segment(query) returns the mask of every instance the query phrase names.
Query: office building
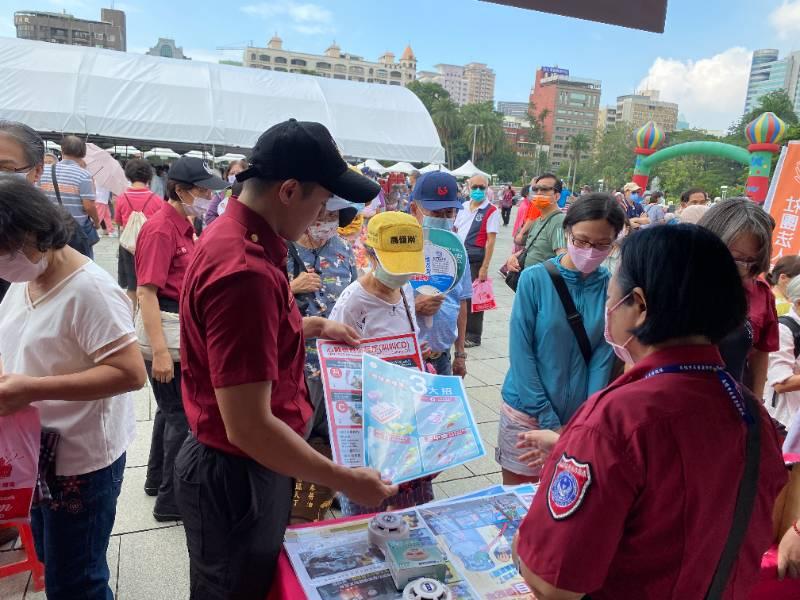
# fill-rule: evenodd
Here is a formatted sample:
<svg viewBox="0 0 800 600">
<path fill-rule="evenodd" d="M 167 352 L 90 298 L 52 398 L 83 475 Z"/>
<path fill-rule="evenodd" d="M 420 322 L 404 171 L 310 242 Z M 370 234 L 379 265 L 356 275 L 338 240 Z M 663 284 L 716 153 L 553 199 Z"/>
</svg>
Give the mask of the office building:
<svg viewBox="0 0 800 600">
<path fill-rule="evenodd" d="M 749 76 L 744 111 L 749 112 L 758 106 L 760 98 L 765 94 L 782 89 L 786 91 L 793 103 L 795 112 L 800 108 L 800 86 L 797 81 L 800 77 L 800 52 L 792 52 L 782 59 L 779 58 L 779 51 L 775 49 L 760 49 L 754 51 Z"/>
<path fill-rule="evenodd" d="M 38 11 L 17 11 L 14 16 L 17 38 L 55 43 L 126 51 L 126 17 L 123 11 L 114 9 L 102 8 L 99 21 L 77 18 L 67 13 L 54 13 Z"/>
<path fill-rule="evenodd" d="M 170 38 L 159 38 L 155 46 L 149 49 L 149 51 L 145 54 L 152 56 L 158 56 L 166 58 L 172 58 L 190 60 L 190 58 L 184 55 L 182 47 L 177 47 L 175 42 L 176 41 Z"/>
<path fill-rule="evenodd" d="M 654 122 L 666 132 L 671 132 L 677 129 L 678 115 L 678 104 L 659 100 L 660 93 L 656 90 L 645 90 L 635 94 L 621 96 L 617 97 L 617 105 L 615 111 L 615 123 L 628 123 L 634 128 L 638 128 L 650 121 Z"/>
<path fill-rule="evenodd" d="M 422 71 L 417 74 L 417 79 L 422 82 L 432 82 L 440 84 L 449 94 L 452 101 L 460 106 L 471 104 L 494 101 L 495 73 L 485 63 L 470 63 L 464 66 L 445 64 L 439 64 L 435 65 L 436 72 Z"/>
<path fill-rule="evenodd" d="M 609 126 L 616 124 L 617 107 L 613 106 L 601 107 L 598 111 L 597 131 L 600 136 L 607 130 Z"/>
<path fill-rule="evenodd" d="M 550 146 L 550 167 L 555 170 L 572 157 L 569 148 L 569 141 L 578 134 L 583 134 L 592 143 L 596 136 L 601 90 L 600 80 L 579 78 L 570 75 L 568 70 L 556 67 L 542 67 L 537 70 L 534 85 L 529 99 L 538 115 L 547 108 L 547 115 L 543 121 L 545 140 Z M 588 158 L 589 150 L 582 154 L 582 158 Z"/>
<path fill-rule="evenodd" d="M 528 102 L 521 102 L 499 101 L 497 103 L 497 112 L 499 112 L 505 116 L 516 117 L 526 119 L 529 117 L 528 110 L 529 106 Z"/>
<path fill-rule="evenodd" d="M 398 62 L 395 58 L 395 54 L 387 51 L 376 61 L 369 61 L 360 56 L 342 52 L 341 48 L 334 41 L 327 49 L 324 55 L 320 55 L 291 51 L 283 48 L 281 39 L 276 34 L 268 43 L 266 48 L 246 47 L 243 62 L 246 67 L 294 73 L 309 73 L 328 78 L 401 86 L 405 86 L 416 79 L 416 65 L 417 61 L 411 48 L 407 46 Z"/>
</svg>

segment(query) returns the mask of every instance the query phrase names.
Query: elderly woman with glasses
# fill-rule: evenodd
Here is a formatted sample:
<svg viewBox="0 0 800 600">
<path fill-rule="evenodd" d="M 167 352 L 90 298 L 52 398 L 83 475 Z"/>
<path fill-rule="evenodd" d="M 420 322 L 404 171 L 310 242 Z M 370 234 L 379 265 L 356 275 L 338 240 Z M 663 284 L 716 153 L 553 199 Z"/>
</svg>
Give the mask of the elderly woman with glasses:
<svg viewBox="0 0 800 600">
<path fill-rule="evenodd" d="M 698 224 L 715 234 L 727 245 L 741 276 L 748 303 L 748 318 L 744 323 L 719 343 L 720 352 L 728 370 L 736 379 L 749 387 L 758 398 L 763 396 L 767 376 L 769 353 L 779 350 L 779 328 L 774 298 L 770 286 L 760 275 L 769 271 L 772 248 L 771 240 L 774 221 L 760 206 L 743 197 L 728 199 L 712 206 L 700 220 Z"/>
<path fill-rule="evenodd" d="M 503 397 L 496 459 L 502 468 L 504 483 L 509 485 L 539 481 L 540 468 L 530 466 L 521 458 L 522 450 L 516 446 L 519 435 L 532 430 L 559 431 L 588 397 L 608 384 L 614 362 L 614 353 L 604 338 L 604 309 L 610 274 L 601 264 L 608 256 L 625 224 L 626 217 L 616 200 L 607 194 L 593 193 L 579 198 L 568 210 L 563 223 L 567 252 L 524 270 L 520 276 L 510 323 L 510 366 L 502 390 Z M 578 314 L 569 319 L 566 308 L 570 302 Z M 556 288 L 556 283 L 562 287 L 563 297 Z"/>
</svg>

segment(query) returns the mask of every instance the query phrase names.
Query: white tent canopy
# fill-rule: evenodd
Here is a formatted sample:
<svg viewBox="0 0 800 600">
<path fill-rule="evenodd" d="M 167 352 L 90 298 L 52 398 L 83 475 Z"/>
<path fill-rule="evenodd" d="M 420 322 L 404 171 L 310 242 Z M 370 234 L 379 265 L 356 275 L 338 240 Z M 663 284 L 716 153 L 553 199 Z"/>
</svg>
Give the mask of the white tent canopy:
<svg viewBox="0 0 800 600">
<path fill-rule="evenodd" d="M 162 148 L 156 147 L 144 153 L 145 158 L 155 157 L 160 158 L 172 158 L 176 159 L 180 157 L 180 155 L 169 148 Z"/>
<path fill-rule="evenodd" d="M 438 171 L 446 173 L 451 173 L 444 165 L 432 163 L 418 170 L 421 174 L 425 174 L 425 173 Z"/>
<path fill-rule="evenodd" d="M 409 174 L 416 170 L 416 168 L 408 162 L 402 161 L 397 163 L 386 168 L 387 172 L 398 172 L 406 174 Z"/>
<path fill-rule="evenodd" d="M 383 174 L 387 172 L 387 169 L 380 164 L 377 160 L 373 159 L 368 159 L 359 165 L 359 168 L 365 167 L 378 174 Z"/>
<path fill-rule="evenodd" d="M 472 177 L 476 175 L 484 175 L 488 180 L 490 176 L 476 167 L 471 160 L 467 160 L 463 165 L 456 169 L 450 172 L 451 174 L 457 177 Z"/>
<path fill-rule="evenodd" d="M 135 156 L 141 154 L 141 151 L 137 148 L 133 146 L 128 146 L 121 145 L 117 146 L 113 146 L 105 150 L 112 154 L 122 156 Z"/>
<path fill-rule="evenodd" d="M 198 150 L 192 150 L 183 155 L 187 157 L 200 158 L 209 161 L 213 160 L 214 156 L 210 153 Z"/>
<path fill-rule="evenodd" d="M 242 154 L 232 153 L 228 153 L 216 158 L 216 162 L 232 162 L 238 160 L 242 160 L 246 159 L 246 156 Z"/>
<path fill-rule="evenodd" d="M 122 144 L 165 146 L 180 152 L 200 147 L 223 151 L 252 148 L 260 134 L 271 126 L 289 118 L 322 122 L 328 127 L 344 155 L 404 161 L 442 162 L 445 154 L 431 118 L 421 101 L 405 87 L 345 81 L 312 76 L 167 58 L 9 38 L 0 38 L 0 113 L 4 118 L 24 122 L 40 132 L 66 132 L 118 140 Z"/>
</svg>

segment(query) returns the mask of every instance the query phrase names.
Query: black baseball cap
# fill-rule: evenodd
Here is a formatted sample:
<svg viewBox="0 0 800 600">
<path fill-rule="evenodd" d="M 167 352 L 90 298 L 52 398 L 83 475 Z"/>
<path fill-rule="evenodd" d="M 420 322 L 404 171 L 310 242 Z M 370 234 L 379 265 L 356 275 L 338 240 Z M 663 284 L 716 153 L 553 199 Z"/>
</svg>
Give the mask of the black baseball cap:
<svg viewBox="0 0 800 600">
<path fill-rule="evenodd" d="M 379 194 L 380 188 L 379 184 L 349 168 L 328 129 L 322 124 L 315 122 L 299 122 L 293 118 L 273 126 L 260 136 L 250 156 L 251 167 L 237 175 L 237 181 L 244 181 L 254 177 L 270 181 L 281 181 L 289 179 L 318 183 L 335 195 L 349 201 L 363 204 L 371 201 Z"/>
<path fill-rule="evenodd" d="M 433 171 L 424 174 L 418 179 L 413 191 L 413 200 L 420 203 L 427 210 L 434 211 L 449 208 L 463 209 L 462 203 L 458 198 L 458 183 L 453 175 L 440 171 Z"/>
<path fill-rule="evenodd" d="M 199 187 L 216 191 L 225 189 L 231 185 L 216 175 L 207 162 L 200 158 L 184 156 L 180 158 L 171 165 L 168 174 L 168 178 L 181 183 L 190 184 Z"/>
</svg>

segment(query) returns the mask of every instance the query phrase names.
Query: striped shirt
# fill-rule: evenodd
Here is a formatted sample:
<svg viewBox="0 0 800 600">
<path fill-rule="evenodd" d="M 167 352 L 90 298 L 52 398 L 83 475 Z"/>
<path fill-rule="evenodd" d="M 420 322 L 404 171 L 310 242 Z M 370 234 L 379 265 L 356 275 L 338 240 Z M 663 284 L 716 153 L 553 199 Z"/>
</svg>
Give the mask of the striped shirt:
<svg viewBox="0 0 800 600">
<path fill-rule="evenodd" d="M 93 180 L 90 173 L 71 160 L 63 160 L 56 165 L 56 176 L 62 204 L 79 224 L 83 225 L 87 217 L 83 205 L 83 201 L 95 202 L 95 192 Z M 42 190 L 55 205 L 59 204 L 53 184 L 51 167 L 45 166 L 39 185 Z"/>
</svg>

